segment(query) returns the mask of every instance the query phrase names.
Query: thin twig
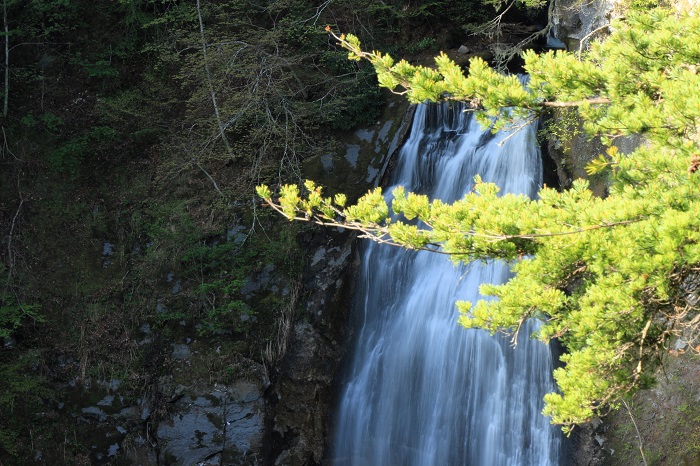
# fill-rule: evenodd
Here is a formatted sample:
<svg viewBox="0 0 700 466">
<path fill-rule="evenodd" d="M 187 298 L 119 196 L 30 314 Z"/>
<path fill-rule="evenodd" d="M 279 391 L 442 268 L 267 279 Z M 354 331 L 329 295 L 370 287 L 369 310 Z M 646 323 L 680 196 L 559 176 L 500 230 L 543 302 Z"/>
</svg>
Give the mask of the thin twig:
<svg viewBox="0 0 700 466">
<path fill-rule="evenodd" d="M 302 21 L 299 22 L 301 23 L 305 23 L 313 19 L 313 25 L 315 26 L 323 11 L 332 1 L 333 0 L 326 0 L 324 3 L 317 7 L 316 6 L 316 11 L 313 16 Z"/>
<path fill-rule="evenodd" d="M 611 102 L 609 98 L 603 97 L 592 97 L 592 98 L 576 101 L 566 101 L 562 102 L 554 101 L 548 101 L 542 102 L 542 105 L 546 107 L 560 108 L 571 107 L 578 107 L 584 105 L 584 104 L 597 105 L 607 104 Z"/>
<path fill-rule="evenodd" d="M 644 327 L 640 341 L 639 356 L 639 360 L 638 365 L 636 369 L 637 374 L 640 374 L 642 370 L 642 361 L 644 346 L 644 341 L 646 338 L 647 333 L 652 323 L 652 319 L 649 319 Z"/>
<path fill-rule="evenodd" d="M 538 119 L 539 119 L 539 115 L 534 115 L 523 123 L 515 128 L 508 131 L 512 131 L 510 134 L 497 144 L 501 148 L 505 143 L 507 141 L 523 129 L 525 128 Z"/>
<path fill-rule="evenodd" d="M 8 113 L 9 84 L 9 31 L 8 27 L 7 4 L 7 0 L 4 0 L 3 5 L 3 19 L 5 38 L 5 57 L 4 90 L 3 113 L 3 118 L 6 118 Z"/>
<path fill-rule="evenodd" d="M 593 35 L 602 30 L 610 27 L 609 23 L 595 29 L 582 38 L 579 43 L 578 57 L 580 58 L 583 50 L 583 46 L 586 40 L 587 40 Z"/>
<path fill-rule="evenodd" d="M 625 399 L 622 400 L 622 401 L 631 419 L 637 435 L 639 443 L 639 448 L 644 466 L 648 466 L 644 453 L 643 448 L 643 443 L 641 435 L 636 422 L 632 413 Z"/>
<path fill-rule="evenodd" d="M 219 134 L 223 141 L 228 154 L 233 157 L 232 149 L 225 134 L 225 129 L 221 120 L 215 92 L 214 88 L 208 63 L 207 46 L 200 6 L 200 0 L 196 0 L 196 7 L 199 24 L 202 45 L 203 61 L 210 93 L 219 130 Z"/>
<path fill-rule="evenodd" d="M 17 184 L 17 190 L 20 202 L 15 213 L 13 217 L 8 235 L 7 245 L 8 255 L 8 267 L 7 284 L 9 284 L 13 273 L 15 264 L 14 257 L 12 250 L 12 242 L 15 226 L 22 207 L 24 202 L 24 198 L 22 195 L 20 188 L 20 176 L 18 173 Z"/>
<path fill-rule="evenodd" d="M 218 185 L 211 175 L 203 167 L 198 161 L 195 161 L 195 163 L 200 170 L 207 176 L 213 185 L 216 191 L 222 196 L 224 196 L 223 192 L 222 192 L 218 186 Z"/>
<path fill-rule="evenodd" d="M 0 154 L 4 154 L 5 152 L 6 151 L 16 159 L 14 160 L 20 160 L 12 151 L 9 146 L 7 139 L 7 137 L 4 126 L 0 126 L 1 131 L 2 129 L 3 139 L 3 145 L 1 151 L 0 149 Z"/>
<path fill-rule="evenodd" d="M 482 34 L 487 36 L 491 38 L 495 36 L 499 36 L 501 32 L 501 23 L 504 16 L 515 4 L 515 0 L 512 0 L 503 11 L 494 18 L 486 23 L 478 27 L 472 35 L 477 35 Z"/>
</svg>

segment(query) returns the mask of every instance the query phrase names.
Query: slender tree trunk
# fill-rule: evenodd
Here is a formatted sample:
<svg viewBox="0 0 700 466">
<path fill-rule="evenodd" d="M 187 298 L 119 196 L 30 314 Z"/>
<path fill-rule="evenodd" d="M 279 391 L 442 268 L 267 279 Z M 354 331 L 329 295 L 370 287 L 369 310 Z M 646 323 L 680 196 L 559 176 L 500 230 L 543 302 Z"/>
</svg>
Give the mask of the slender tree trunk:
<svg viewBox="0 0 700 466">
<path fill-rule="evenodd" d="M 3 18 L 5 38 L 5 63 L 4 86 L 3 116 L 6 119 L 8 112 L 9 84 L 9 31 L 7 13 L 7 0 L 3 0 Z"/>
<path fill-rule="evenodd" d="M 232 150 L 225 134 L 225 128 L 221 120 L 217 102 L 208 62 L 207 48 L 207 44 L 205 36 L 199 0 L 197 0 L 196 4 L 202 44 L 203 58 L 207 81 L 214 109 L 216 119 L 219 129 L 219 135 L 222 139 L 229 155 L 233 156 Z"/>
</svg>

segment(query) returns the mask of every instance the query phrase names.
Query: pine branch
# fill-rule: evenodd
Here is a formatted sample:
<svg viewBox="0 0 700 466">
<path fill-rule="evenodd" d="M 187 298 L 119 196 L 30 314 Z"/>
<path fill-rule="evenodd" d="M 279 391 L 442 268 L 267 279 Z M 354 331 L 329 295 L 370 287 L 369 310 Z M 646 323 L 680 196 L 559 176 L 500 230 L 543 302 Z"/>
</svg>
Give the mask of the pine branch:
<svg viewBox="0 0 700 466">
<path fill-rule="evenodd" d="M 399 73 L 392 66 L 388 66 L 384 63 L 393 63 L 389 56 L 376 51 L 368 52 L 361 49 L 357 40 L 349 41 L 344 34 L 336 35 L 328 25 L 325 30 L 344 48 L 350 52 L 350 58 L 358 60 L 364 59 L 372 63 L 378 74 L 386 74 L 392 77 L 397 85 L 403 87 L 404 91 L 396 91 L 396 85 L 392 88 L 387 87 L 393 94 L 404 95 L 414 89 L 413 84 L 403 75 Z M 520 107 L 527 110 L 541 110 L 545 108 L 560 108 L 579 107 L 585 105 L 603 105 L 611 103 L 610 98 L 597 96 L 574 101 L 566 101 L 544 100 Z M 492 107 L 485 106 L 483 98 L 477 95 L 469 96 L 455 96 L 449 93 L 443 93 L 438 100 L 443 101 L 456 101 L 464 103 L 471 110 L 488 110 Z M 513 105 L 504 101 L 501 107 L 519 106 L 517 104 Z M 423 69 L 420 66 L 417 70 Z"/>
<path fill-rule="evenodd" d="M 364 233 L 364 237 L 368 238 L 376 242 L 406 248 L 424 250 L 449 255 L 463 255 L 469 253 L 465 251 L 451 252 L 440 251 L 432 248 L 415 248 L 387 239 L 390 234 L 389 226 L 373 223 L 331 219 L 314 211 L 310 213 L 295 206 L 295 210 L 298 215 L 290 216 L 281 204 L 273 202 L 271 198 L 263 198 L 264 202 L 280 214 L 292 221 L 303 221 L 327 227 L 334 227 L 357 231 Z M 649 217 L 639 217 L 633 219 L 597 224 L 560 232 L 527 233 L 519 234 L 480 233 L 474 230 L 458 232 L 461 235 L 482 238 L 495 242 L 519 240 L 534 240 L 540 238 L 575 235 L 601 229 L 605 229 L 637 223 Z M 334 208 L 338 216 L 345 218 L 344 212 Z M 426 224 L 428 219 L 422 219 Z"/>
</svg>

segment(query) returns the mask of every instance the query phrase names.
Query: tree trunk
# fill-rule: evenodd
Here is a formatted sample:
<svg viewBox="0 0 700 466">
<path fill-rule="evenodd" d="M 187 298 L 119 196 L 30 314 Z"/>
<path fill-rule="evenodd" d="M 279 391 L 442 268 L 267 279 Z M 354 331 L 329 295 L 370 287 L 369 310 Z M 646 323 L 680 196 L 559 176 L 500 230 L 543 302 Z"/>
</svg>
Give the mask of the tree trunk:
<svg viewBox="0 0 700 466">
<path fill-rule="evenodd" d="M 4 87 L 3 117 L 3 119 L 7 117 L 8 110 L 9 88 L 9 31 L 7 13 L 7 0 L 3 1 L 3 18 L 5 38 L 5 64 Z"/>
</svg>

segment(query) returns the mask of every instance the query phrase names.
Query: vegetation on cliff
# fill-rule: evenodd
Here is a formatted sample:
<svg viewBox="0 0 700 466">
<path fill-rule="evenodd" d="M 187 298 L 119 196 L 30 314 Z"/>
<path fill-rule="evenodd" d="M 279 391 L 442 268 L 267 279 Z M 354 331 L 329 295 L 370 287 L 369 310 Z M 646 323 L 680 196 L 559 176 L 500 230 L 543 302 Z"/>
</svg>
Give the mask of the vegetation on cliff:
<svg viewBox="0 0 700 466">
<path fill-rule="evenodd" d="M 302 254 L 297 237 L 299 229 L 257 208 L 253 187 L 258 182 L 279 183 L 302 179 L 302 161 L 339 151 L 338 133 L 358 126 L 376 123 L 383 101 L 370 65 L 346 61 L 345 53 L 319 26 L 328 23 L 365 36 L 368 43 L 403 53 L 417 53 L 448 45 L 464 35 L 461 25 L 487 20 L 489 14 L 474 1 L 384 2 L 339 0 L 331 2 L 230 0 L 199 2 L 132 0 L 86 2 L 10 0 L 3 2 L 3 115 L 0 121 L 0 339 L 0 462 L 26 464 L 41 449 L 46 463 L 80 464 L 96 453 L 86 447 L 91 428 L 58 406 L 72 383 L 117 378 L 127 398 L 149 399 L 159 388 L 158 378 L 169 373 L 170 342 L 199 337 L 215 353 L 191 377 L 228 383 L 239 369 L 231 361 L 248 358 L 274 365 L 267 344 L 276 340 L 281 319 L 294 318 Z M 272 269 L 281 281 L 278 292 L 250 293 L 243 285 Z M 129 437 L 157 423 L 157 405 L 149 426 L 130 426 Z"/>
</svg>

